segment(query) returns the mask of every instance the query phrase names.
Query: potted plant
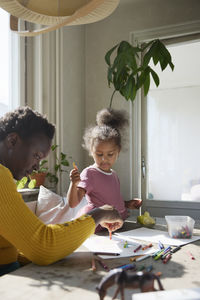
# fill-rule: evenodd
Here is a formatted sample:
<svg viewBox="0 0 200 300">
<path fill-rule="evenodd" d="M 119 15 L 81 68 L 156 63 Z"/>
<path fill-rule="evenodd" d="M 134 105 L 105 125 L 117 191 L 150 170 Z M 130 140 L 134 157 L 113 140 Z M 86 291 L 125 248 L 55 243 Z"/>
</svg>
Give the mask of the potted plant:
<svg viewBox="0 0 200 300">
<path fill-rule="evenodd" d="M 45 179 L 48 179 L 49 182 L 54 185 L 57 185 L 59 178 L 59 174 L 62 174 L 63 172 L 67 172 L 66 168 L 70 165 L 66 154 L 60 151 L 59 155 L 55 155 L 55 164 L 52 173 L 49 169 L 47 165 L 48 161 L 47 159 L 40 161 L 39 168 L 38 170 L 34 170 L 32 174 L 28 177 L 24 177 L 20 180 L 16 182 L 17 186 L 17 189 L 22 189 L 26 187 L 33 189 L 33 188 L 38 187 L 41 185 L 44 185 Z M 52 145 L 51 147 L 51 151 L 54 151 L 60 146 L 56 145 Z"/>
<path fill-rule="evenodd" d="M 68 160 L 67 159 L 67 155 L 65 153 L 61 152 L 60 151 L 59 156 L 55 155 L 55 166 L 54 164 L 53 172 L 49 172 L 47 173 L 47 177 L 50 183 L 57 184 L 59 179 L 59 173 L 61 176 L 63 172 L 67 172 L 67 170 L 66 168 L 70 165 Z M 57 145 L 52 145 L 51 150 L 54 151 L 60 146 Z"/>
<path fill-rule="evenodd" d="M 35 183 L 35 187 L 39 187 L 40 185 L 44 185 L 45 180 L 48 173 L 48 167 L 46 165 L 48 161 L 46 160 L 42 160 L 41 162 L 40 160 L 39 169 L 36 171 L 35 169 L 33 172 L 30 176 L 30 179 L 33 180 L 35 179 L 36 181 Z"/>
<path fill-rule="evenodd" d="M 173 71 L 174 67 L 170 53 L 162 42 L 158 39 L 149 42 L 145 43 L 140 46 L 135 47 L 126 41 L 123 41 L 116 45 L 107 52 L 105 56 L 105 60 L 108 66 L 107 77 L 109 88 L 111 84 L 115 87 L 111 97 L 109 107 L 112 108 L 112 102 L 114 94 L 118 91 L 125 99 L 133 101 L 135 99 L 137 91 L 143 86 L 144 92 L 145 97 L 149 91 L 150 83 L 150 77 L 152 77 L 157 87 L 159 84 L 159 78 L 156 72 L 151 68 L 150 64 L 151 58 L 155 66 L 159 61 L 162 71 L 169 65 Z M 111 57 L 114 53 L 116 51 L 116 55 L 113 60 L 111 62 Z"/>
</svg>

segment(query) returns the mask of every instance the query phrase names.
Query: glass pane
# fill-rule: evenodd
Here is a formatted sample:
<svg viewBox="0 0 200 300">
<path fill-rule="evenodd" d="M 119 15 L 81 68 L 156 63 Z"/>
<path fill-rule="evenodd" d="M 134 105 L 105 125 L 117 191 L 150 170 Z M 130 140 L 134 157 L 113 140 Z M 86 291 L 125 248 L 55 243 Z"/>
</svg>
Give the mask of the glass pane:
<svg viewBox="0 0 200 300">
<path fill-rule="evenodd" d="M 0 57 L 0 67 L 1 65 L 0 72 L 0 117 L 6 113 L 6 112 L 11 110 L 19 105 L 19 72 L 18 74 L 19 68 L 19 59 L 18 44 L 19 38 L 17 34 L 11 32 L 9 25 L 9 15 L 7 12 L 0 8 L 0 34 L 1 38 Z"/>
<path fill-rule="evenodd" d="M 0 67 L 1 65 L 0 72 L 0 116 L 1 116 L 6 112 L 9 110 L 9 25 L 9 15 L 2 9 L 0 9 L 0 33 L 1 37 L 0 58 Z"/>
<path fill-rule="evenodd" d="M 185 200 L 200 201 L 200 141 L 199 137 L 200 131 L 200 61 L 199 57 L 200 49 L 200 42 L 190 43 L 173 46 L 168 47 L 170 52 L 176 69 L 172 72 L 170 68 L 162 73 L 157 67 L 156 69 L 161 81 L 160 86 L 157 88 L 152 84 L 147 100 L 147 131 L 148 175 L 147 184 L 148 188 L 147 195 L 147 199 L 162 200 Z"/>
</svg>

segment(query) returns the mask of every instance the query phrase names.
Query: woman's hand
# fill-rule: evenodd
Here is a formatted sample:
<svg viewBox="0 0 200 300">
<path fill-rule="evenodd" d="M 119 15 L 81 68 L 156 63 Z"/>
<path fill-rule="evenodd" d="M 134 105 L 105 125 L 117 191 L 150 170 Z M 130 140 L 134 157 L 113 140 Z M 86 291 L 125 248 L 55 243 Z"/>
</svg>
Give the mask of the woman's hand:
<svg viewBox="0 0 200 300">
<path fill-rule="evenodd" d="M 120 215 L 118 211 L 113 207 L 108 205 L 105 205 L 98 208 L 96 208 L 87 213 L 92 216 L 95 221 L 96 225 L 100 225 L 99 224 L 103 227 L 107 228 L 110 233 L 111 230 L 111 232 L 116 230 L 122 227 L 123 223 L 123 220 Z"/>
<path fill-rule="evenodd" d="M 126 208 L 131 209 L 139 209 L 140 206 L 141 208 L 142 203 L 142 199 L 138 198 L 134 198 L 134 199 L 127 201 L 125 201 L 125 204 Z"/>
</svg>

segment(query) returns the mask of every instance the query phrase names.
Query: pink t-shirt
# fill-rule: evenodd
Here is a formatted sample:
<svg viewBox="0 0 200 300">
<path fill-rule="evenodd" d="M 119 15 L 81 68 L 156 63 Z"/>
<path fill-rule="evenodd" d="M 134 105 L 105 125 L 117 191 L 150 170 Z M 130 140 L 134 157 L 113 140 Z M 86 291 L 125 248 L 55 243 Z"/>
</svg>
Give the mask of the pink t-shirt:
<svg viewBox="0 0 200 300">
<path fill-rule="evenodd" d="M 101 170 L 94 165 L 93 165 L 84 169 L 80 174 L 81 180 L 78 185 L 78 187 L 82 188 L 86 191 L 86 195 L 87 205 L 80 210 L 76 216 L 77 217 L 81 215 L 86 213 L 92 209 L 107 204 L 114 206 L 118 210 L 124 220 L 127 216 L 127 211 L 125 207 L 124 201 L 120 193 L 120 184 L 119 179 L 115 171 L 112 170 L 109 174 Z"/>
</svg>

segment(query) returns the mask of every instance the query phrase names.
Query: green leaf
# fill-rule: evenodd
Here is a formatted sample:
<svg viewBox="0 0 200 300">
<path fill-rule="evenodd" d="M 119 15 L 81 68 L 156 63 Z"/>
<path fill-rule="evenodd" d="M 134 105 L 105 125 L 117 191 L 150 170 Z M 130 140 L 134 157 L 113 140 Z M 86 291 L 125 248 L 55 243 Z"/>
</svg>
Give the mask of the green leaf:
<svg viewBox="0 0 200 300">
<path fill-rule="evenodd" d="M 129 78 L 126 85 L 124 89 L 124 93 L 123 91 L 124 96 L 126 99 L 127 101 L 130 97 L 133 86 L 135 84 L 134 77 L 133 80 L 130 76 Z"/>
<path fill-rule="evenodd" d="M 137 91 L 137 88 L 136 83 L 135 86 L 134 84 L 131 92 L 130 99 L 133 101 L 135 99 Z"/>
<path fill-rule="evenodd" d="M 113 73 L 113 84 L 115 88 L 115 90 L 119 90 L 123 87 L 125 79 L 120 76 L 121 77 L 117 77 L 117 73 L 115 73 L 117 72 Z"/>
<path fill-rule="evenodd" d="M 113 69 L 110 67 L 109 66 L 107 73 L 107 78 L 109 87 L 110 85 L 110 84 L 112 81 L 112 75 Z"/>
<path fill-rule="evenodd" d="M 60 164 L 56 164 L 54 168 L 56 172 L 60 169 Z"/>
<path fill-rule="evenodd" d="M 61 152 L 60 154 L 61 156 L 61 160 L 65 160 L 66 156 L 67 155 Z"/>
<path fill-rule="evenodd" d="M 174 64 L 171 62 L 169 62 L 169 64 L 171 68 L 172 72 L 174 69 Z"/>
<path fill-rule="evenodd" d="M 120 42 L 120 44 L 118 44 L 117 56 L 118 55 L 123 52 L 124 53 L 132 47 L 127 41 L 121 41 L 123 42 Z"/>
<path fill-rule="evenodd" d="M 159 41 L 158 46 L 160 54 L 160 61 L 161 69 L 164 70 L 167 66 L 168 65 L 170 66 L 173 71 L 174 67 L 174 66 L 171 61 L 172 60 L 171 55 L 168 50 L 165 46 L 161 41 Z"/>
<path fill-rule="evenodd" d="M 110 59 L 111 55 L 116 48 L 117 48 L 119 44 L 116 45 L 112 48 L 106 53 L 105 58 L 106 63 L 110 66 L 111 64 Z"/>
<path fill-rule="evenodd" d="M 144 52 L 149 46 L 155 42 L 155 40 L 151 41 L 147 43 L 143 43 L 141 48 L 141 52 Z"/>
<path fill-rule="evenodd" d="M 36 179 L 33 179 L 29 182 L 28 187 L 28 188 L 33 189 L 35 188 L 36 184 Z"/>
<path fill-rule="evenodd" d="M 145 70 L 142 72 L 141 73 L 138 77 L 137 85 L 138 89 L 142 87 L 145 81 L 146 77 L 146 70 Z"/>
<path fill-rule="evenodd" d="M 163 59 L 160 59 L 160 64 L 162 71 L 166 68 L 168 64 L 167 60 Z"/>
<path fill-rule="evenodd" d="M 137 84 L 138 89 L 142 87 L 143 86 L 144 86 L 144 90 L 145 92 L 148 88 L 148 84 L 150 84 L 150 74 L 149 76 L 150 71 L 150 67 L 148 67 L 142 71 L 140 76 L 138 78 L 138 86 Z"/>
<path fill-rule="evenodd" d="M 66 160 L 62 160 L 61 163 L 61 165 L 65 166 L 69 166 L 69 162 Z"/>
<path fill-rule="evenodd" d="M 39 163 L 40 167 L 45 166 L 43 165 L 47 163 L 47 160 L 42 160 L 41 162 L 40 160 L 40 165 Z"/>
<path fill-rule="evenodd" d="M 151 58 L 154 58 L 157 52 L 157 40 L 153 42 L 150 48 L 146 53 L 144 56 L 142 65 L 144 69 L 145 68 L 147 67 L 149 63 Z"/>
<path fill-rule="evenodd" d="M 146 96 L 148 93 L 150 85 L 150 76 L 149 72 L 146 76 L 144 83 L 144 95 Z"/>
<path fill-rule="evenodd" d="M 38 171 L 38 173 L 46 173 L 48 170 L 48 168 L 40 168 Z M 37 173 L 37 172 L 36 171 L 36 173 Z"/>
<path fill-rule="evenodd" d="M 173 71 L 174 66 L 171 60 L 171 56 L 169 52 L 163 43 L 159 39 L 148 41 L 150 42 L 139 47 L 134 47 L 129 43 L 127 41 L 123 41 L 119 44 L 115 46 L 110 50 L 106 53 L 106 59 L 108 66 L 107 78 L 109 87 L 112 83 L 114 86 L 114 91 L 119 91 L 122 96 L 127 100 L 134 100 L 138 89 L 143 87 L 145 95 L 148 93 L 150 85 L 150 73 L 157 87 L 160 82 L 157 74 L 149 65 L 152 58 L 154 65 L 157 65 L 159 61 L 162 71 L 169 65 Z M 111 55 L 115 49 L 117 49 L 112 66 L 110 59 Z M 138 58 L 140 53 L 145 54 L 140 66 Z M 111 99 L 111 104 L 113 99 L 113 93 Z"/>
<path fill-rule="evenodd" d="M 57 145 L 52 145 L 51 148 L 52 151 L 56 151 L 54 150 L 59 146 Z"/>
<path fill-rule="evenodd" d="M 158 86 L 159 86 L 160 81 L 158 76 L 156 72 L 151 68 L 150 67 L 150 72 L 155 83 L 157 87 Z"/>
<path fill-rule="evenodd" d="M 128 80 L 126 85 L 120 90 L 121 95 L 125 97 L 126 100 L 130 100 L 129 99 L 133 101 L 134 100 L 136 96 L 137 88 L 134 76 L 132 75 L 131 75 Z"/>
</svg>

